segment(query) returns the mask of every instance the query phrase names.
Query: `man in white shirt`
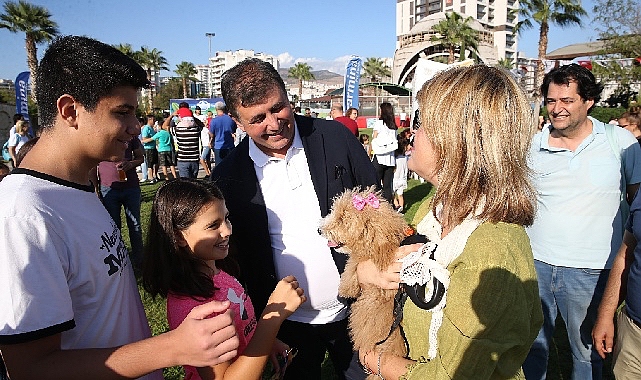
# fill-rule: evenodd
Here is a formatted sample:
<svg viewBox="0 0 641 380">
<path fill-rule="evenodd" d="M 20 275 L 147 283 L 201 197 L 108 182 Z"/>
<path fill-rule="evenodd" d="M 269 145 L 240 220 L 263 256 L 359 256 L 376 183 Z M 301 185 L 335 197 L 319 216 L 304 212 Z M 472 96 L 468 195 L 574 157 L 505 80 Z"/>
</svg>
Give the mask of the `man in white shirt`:
<svg viewBox="0 0 641 380">
<path fill-rule="evenodd" d="M 213 170 L 212 177 L 223 191 L 234 229 L 230 242 L 230 257 L 239 263 L 239 278 L 246 288 L 258 313 L 262 311 L 278 279 L 291 274 L 296 276 L 309 298 L 281 327 L 278 338 L 299 350 L 285 375 L 285 379 L 320 379 L 321 366 L 327 350 L 339 379 L 361 379 L 366 377 L 359 365 L 347 332 L 348 303 L 338 297 L 338 283 L 347 257 L 330 249 L 317 232 L 319 219 L 328 214 L 334 197 L 350 187 L 375 185 L 377 174 L 358 140 L 340 123 L 295 115 L 287 98 L 285 86 L 277 71 L 269 64 L 256 59 L 248 59 L 227 71 L 222 80 L 222 93 L 231 117 L 248 136 Z"/>
</svg>

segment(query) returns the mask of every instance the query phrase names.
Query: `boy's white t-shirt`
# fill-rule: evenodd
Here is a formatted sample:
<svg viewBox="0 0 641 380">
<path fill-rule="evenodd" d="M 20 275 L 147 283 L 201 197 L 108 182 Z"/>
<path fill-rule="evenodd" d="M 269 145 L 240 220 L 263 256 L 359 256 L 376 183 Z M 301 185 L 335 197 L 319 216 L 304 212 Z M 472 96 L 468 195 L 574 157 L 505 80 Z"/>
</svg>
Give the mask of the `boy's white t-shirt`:
<svg viewBox="0 0 641 380">
<path fill-rule="evenodd" d="M 82 186 L 30 170 L 17 169 L 0 183 L 0 194 L 4 195 L 0 207 L 0 222 L 3 227 L 0 233 L 0 337 L 1 344 L 26 342 L 61 333 L 61 349 L 74 349 L 116 347 L 150 337 L 150 332 L 127 251 L 118 229 L 90 186 Z M 158 370 L 147 378 L 163 378 Z"/>
</svg>

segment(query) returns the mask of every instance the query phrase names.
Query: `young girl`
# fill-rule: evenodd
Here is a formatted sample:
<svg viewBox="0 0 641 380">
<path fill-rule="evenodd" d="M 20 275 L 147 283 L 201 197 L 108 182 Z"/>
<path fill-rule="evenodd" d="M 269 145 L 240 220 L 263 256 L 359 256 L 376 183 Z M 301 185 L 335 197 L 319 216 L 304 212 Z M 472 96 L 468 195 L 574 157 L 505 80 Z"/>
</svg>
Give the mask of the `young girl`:
<svg viewBox="0 0 641 380">
<path fill-rule="evenodd" d="M 371 161 L 372 156 L 371 155 L 371 147 L 369 139 L 369 135 L 365 134 L 360 134 L 359 139 L 360 142 L 365 150 L 367 154 Z"/>
<path fill-rule="evenodd" d="M 394 175 L 393 180 L 394 199 L 393 200 L 395 209 L 399 212 L 404 212 L 404 198 L 403 194 L 408 186 L 407 180 L 408 174 L 408 169 L 407 162 L 409 154 L 411 154 L 411 147 L 408 139 L 404 138 L 399 138 L 398 143 L 398 147 L 396 151 L 396 158 Z"/>
<path fill-rule="evenodd" d="M 160 295 L 167 298 L 167 318 L 171 329 L 176 328 L 195 306 L 214 300 L 229 300 L 234 314 L 237 334 L 240 341 L 237 357 L 232 361 L 223 363 L 210 368 L 196 368 L 185 365 L 186 379 L 259 379 L 270 354 L 276 371 L 283 370 L 276 362 L 276 352 L 288 360 L 292 359 L 291 351 L 287 345 L 277 340 L 276 335 L 282 322 L 296 310 L 306 299 L 304 293 L 293 276 L 286 277 L 279 282 L 270 298 L 262 316 L 257 320 L 250 300 L 237 280 L 217 266 L 216 261 L 224 259 L 228 254 L 230 237 L 232 230 L 222 193 L 212 182 L 184 178 L 167 181 L 158 189 L 152 208 L 148 238 L 143 267 L 143 286 L 153 296 Z"/>
</svg>

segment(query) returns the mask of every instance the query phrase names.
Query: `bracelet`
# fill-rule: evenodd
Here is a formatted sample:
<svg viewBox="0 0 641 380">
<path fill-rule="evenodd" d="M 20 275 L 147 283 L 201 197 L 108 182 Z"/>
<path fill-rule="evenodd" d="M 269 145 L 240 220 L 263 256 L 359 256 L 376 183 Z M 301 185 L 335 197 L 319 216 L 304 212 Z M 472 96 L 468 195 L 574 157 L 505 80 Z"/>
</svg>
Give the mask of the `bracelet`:
<svg viewBox="0 0 641 380">
<path fill-rule="evenodd" d="M 381 360 L 382 354 L 383 352 L 381 351 L 378 356 L 377 364 L 378 374 L 377 373 L 378 377 L 382 380 L 385 380 L 383 376 L 381 374 Z"/>
<path fill-rule="evenodd" d="M 370 352 L 369 350 L 364 356 L 363 360 L 360 364 L 363 371 L 366 375 L 372 375 L 374 374 L 368 366 L 367 363 L 367 356 Z"/>
</svg>

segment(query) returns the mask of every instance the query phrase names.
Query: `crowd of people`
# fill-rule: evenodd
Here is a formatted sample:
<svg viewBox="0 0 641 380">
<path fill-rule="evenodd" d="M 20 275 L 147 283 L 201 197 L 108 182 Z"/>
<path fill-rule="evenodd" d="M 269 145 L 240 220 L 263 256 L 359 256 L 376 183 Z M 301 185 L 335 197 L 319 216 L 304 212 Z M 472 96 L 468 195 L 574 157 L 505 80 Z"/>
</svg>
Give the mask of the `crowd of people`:
<svg viewBox="0 0 641 380">
<path fill-rule="evenodd" d="M 0 353 L 10 378 L 161 378 L 160 368 L 183 365 L 188 378 L 260 379 L 268 361 L 276 379 L 319 379 L 327 352 L 338 379 L 363 379 L 369 375 L 384 379 L 544 379 L 558 314 L 565 325 L 573 357 L 573 379 L 601 379 L 603 357 L 612 352 L 616 379 L 638 378 L 641 341 L 641 265 L 639 261 L 641 156 L 639 109 L 632 108 L 611 125 L 587 116 L 599 99 L 602 88 L 589 70 L 574 64 L 553 69 L 545 77 L 541 88 L 550 124 L 537 121 L 522 90 L 506 70 L 481 65 L 445 70 L 426 82 L 418 93 L 413 128 L 399 131 L 392 104 L 383 102 L 371 136 L 358 133 L 356 108 L 332 107 L 333 121 L 302 115 L 290 104 L 284 82 L 272 65 L 254 58 L 243 61 L 222 75 L 222 99 L 207 116 L 183 103 L 159 124 L 151 114 L 144 121 L 136 118 L 138 89 L 150 86 L 145 70 L 115 48 L 86 37 L 64 36 L 51 43 L 41 60 L 35 93 L 39 105 L 40 135 L 33 138 L 28 123 L 17 116 L 9 145 L 15 169 L 0 165 L 1 222 L 0 255 Z M 402 302 L 400 324 L 409 349 L 406 357 L 379 350 L 353 352 L 347 321 L 351 302 L 337 293 L 346 258 L 318 234 L 318 221 L 330 212 L 333 200 L 346 189 L 374 186 L 401 213 L 407 205 L 403 196 L 410 170 L 435 186 L 434 196 L 421 202 L 412 224 L 428 242 L 401 246 L 396 253 L 399 260 L 381 272 L 370 260 L 358 265 L 358 282 L 395 291 L 410 276 L 417 280 L 415 295 Z M 136 274 L 149 294 L 166 298 L 169 332 L 152 337 L 136 285 Z M 140 224 L 141 191 L 137 167 L 145 180 L 158 181 L 159 164 L 165 180 L 155 195 L 148 227 Z M 120 234 L 123 207 L 132 245 L 129 253 Z M 421 273 L 407 271 L 417 261 Z M 207 178 L 196 178 L 202 166 Z"/>
</svg>

